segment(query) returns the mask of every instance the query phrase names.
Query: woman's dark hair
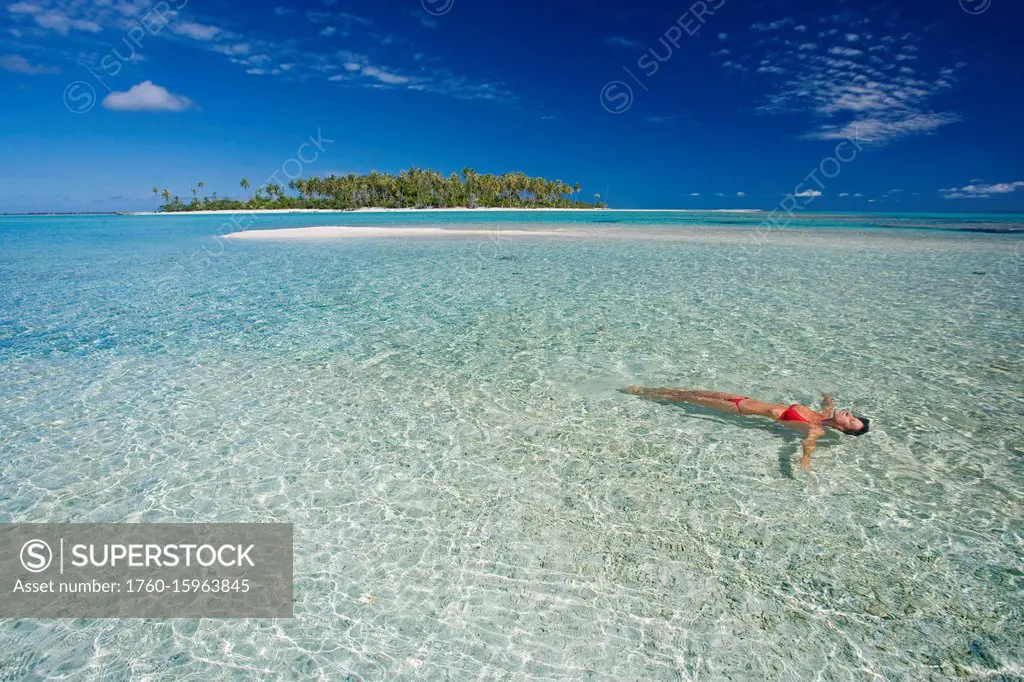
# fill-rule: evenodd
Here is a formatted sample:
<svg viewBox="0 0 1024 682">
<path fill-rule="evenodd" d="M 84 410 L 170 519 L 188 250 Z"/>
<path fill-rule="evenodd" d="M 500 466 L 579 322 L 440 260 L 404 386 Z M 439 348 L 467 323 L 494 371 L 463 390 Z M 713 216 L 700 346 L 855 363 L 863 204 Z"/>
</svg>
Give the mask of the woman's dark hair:
<svg viewBox="0 0 1024 682">
<path fill-rule="evenodd" d="M 863 423 L 863 427 L 858 431 L 854 432 L 847 431 L 848 435 L 859 436 L 864 435 L 869 431 L 870 425 L 870 420 L 864 416 L 852 414 Z"/>
</svg>

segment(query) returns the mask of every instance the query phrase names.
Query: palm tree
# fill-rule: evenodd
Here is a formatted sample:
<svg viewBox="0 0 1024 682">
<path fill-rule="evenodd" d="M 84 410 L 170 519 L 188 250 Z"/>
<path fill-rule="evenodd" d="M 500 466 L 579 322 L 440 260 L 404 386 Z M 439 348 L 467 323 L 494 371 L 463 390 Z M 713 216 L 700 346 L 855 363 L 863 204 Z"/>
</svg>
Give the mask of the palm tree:
<svg viewBox="0 0 1024 682">
<path fill-rule="evenodd" d="M 152 188 L 154 196 L 162 196 L 165 203 L 162 209 L 171 211 L 194 210 L 201 207 L 227 209 L 242 207 L 258 208 L 276 204 L 283 207 L 298 206 L 349 210 L 360 207 L 457 207 L 461 206 L 512 207 L 587 207 L 592 205 L 579 200 L 581 185 L 527 175 L 520 170 L 499 175 L 482 174 L 468 167 L 446 176 L 435 170 L 412 167 L 395 174 L 373 171 L 364 175 L 349 173 L 343 176 L 312 177 L 307 180 L 295 179 L 285 185 L 269 184 L 257 186 L 252 196 L 241 201 L 219 198 L 215 191 L 211 198 L 198 196 L 205 187 L 205 181 L 200 181 L 191 190 L 194 198 L 187 204 L 166 189 Z M 606 207 L 601 194 L 594 193 L 595 207 Z M 250 190 L 250 181 L 243 177 L 238 184 L 244 190 Z"/>
</svg>

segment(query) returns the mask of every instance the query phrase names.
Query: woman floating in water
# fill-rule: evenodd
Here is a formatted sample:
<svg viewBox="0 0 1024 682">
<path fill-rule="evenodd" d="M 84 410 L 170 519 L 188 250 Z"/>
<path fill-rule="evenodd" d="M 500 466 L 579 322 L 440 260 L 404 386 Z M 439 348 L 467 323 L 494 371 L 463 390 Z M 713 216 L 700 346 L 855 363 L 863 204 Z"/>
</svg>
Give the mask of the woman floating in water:
<svg viewBox="0 0 1024 682">
<path fill-rule="evenodd" d="M 802 441 L 803 453 L 801 464 L 805 469 L 809 469 L 810 458 L 817 441 L 825 432 L 825 428 L 831 428 L 852 436 L 859 436 L 869 432 L 869 420 L 852 412 L 835 409 L 834 399 L 824 393 L 820 412 L 800 404 L 785 405 L 763 402 L 743 396 L 720 392 L 699 390 L 683 390 L 667 388 L 649 388 L 638 386 L 629 386 L 625 391 L 642 397 L 654 400 L 698 405 L 736 414 L 768 417 L 790 427 L 807 430 L 807 437 Z"/>
</svg>

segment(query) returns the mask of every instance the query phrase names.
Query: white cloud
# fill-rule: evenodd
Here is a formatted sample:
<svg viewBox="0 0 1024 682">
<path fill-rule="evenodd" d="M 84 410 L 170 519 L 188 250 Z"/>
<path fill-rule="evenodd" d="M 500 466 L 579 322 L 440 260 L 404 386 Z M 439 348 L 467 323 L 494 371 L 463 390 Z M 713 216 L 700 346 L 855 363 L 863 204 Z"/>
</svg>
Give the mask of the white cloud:
<svg viewBox="0 0 1024 682">
<path fill-rule="evenodd" d="M 715 196 L 720 197 L 724 197 L 724 193 L 720 192 L 716 192 L 715 195 Z"/>
<path fill-rule="evenodd" d="M 1024 189 L 1024 181 L 1015 181 L 992 184 L 970 184 L 959 188 L 953 187 L 938 190 L 941 192 L 949 192 L 943 196 L 947 199 L 981 199 L 988 198 L 995 194 L 1008 194 L 1016 192 L 1019 189 Z"/>
<path fill-rule="evenodd" d="M 71 18 L 67 14 L 55 10 L 43 11 L 39 6 L 24 2 L 20 2 L 8 7 L 11 12 L 31 15 L 36 24 L 43 28 L 53 30 L 63 35 L 68 35 L 72 29 L 95 33 L 101 31 L 101 27 L 96 22 L 86 19 Z"/>
<path fill-rule="evenodd" d="M 345 76 L 344 76 L 340 74 L 336 74 L 329 77 L 328 80 L 334 82 L 340 81 L 345 79 Z"/>
<path fill-rule="evenodd" d="M 320 34 L 326 37 L 330 37 L 332 35 L 337 31 L 336 27 L 332 26 L 328 26 L 321 30 Z"/>
<path fill-rule="evenodd" d="M 932 134 L 940 127 L 961 121 L 959 114 L 947 113 L 926 113 L 922 114 L 910 114 L 904 119 L 861 118 L 842 126 L 824 125 L 803 137 L 809 139 L 832 140 L 848 139 L 870 143 L 881 143 L 914 134 Z"/>
<path fill-rule="evenodd" d="M 29 62 L 25 57 L 18 55 L 8 55 L 6 56 L 0 56 L 0 69 L 12 72 L 32 75 L 45 74 L 52 74 L 59 73 L 60 69 L 56 67 L 49 67 L 34 65 Z"/>
<path fill-rule="evenodd" d="M 849 196 L 849 193 L 843 192 L 838 195 L 840 199 L 841 198 L 845 198 Z"/>
<path fill-rule="evenodd" d="M 895 53 L 886 50 L 897 39 L 886 36 L 879 45 L 871 44 L 877 40 L 869 33 L 848 33 L 844 44 L 831 46 L 826 57 L 817 52 L 818 45 L 811 42 L 796 44 L 779 36 L 768 35 L 762 41 L 779 49 L 769 49 L 757 72 L 763 74 L 786 74 L 776 80 L 776 89 L 758 109 L 763 113 L 808 113 L 818 119 L 810 130 L 802 136 L 806 139 L 839 140 L 855 136 L 858 141 L 876 144 L 885 144 L 911 135 L 932 134 L 943 127 L 959 121 L 959 113 L 934 111 L 931 101 L 956 86 L 958 73 L 955 68 L 909 69 L 904 61 L 916 58 L 917 49 Z M 732 61 L 722 66 L 739 70 Z M 828 21 L 840 21 L 833 16 Z"/>
<path fill-rule="evenodd" d="M 738 197 L 745 197 L 746 195 L 746 193 L 742 191 L 740 191 L 736 193 L 737 198 Z"/>
<path fill-rule="evenodd" d="M 725 40 L 728 38 L 728 34 L 723 32 L 724 33 L 718 33 L 718 39 L 721 40 Z"/>
<path fill-rule="evenodd" d="M 236 44 L 218 45 L 211 48 L 213 51 L 227 55 L 234 55 L 245 54 L 250 51 L 251 47 L 248 43 L 240 43 Z"/>
<path fill-rule="evenodd" d="M 33 14 L 40 13 L 43 9 L 38 5 L 27 2 L 17 2 L 8 6 L 7 8 L 9 12 L 19 14 Z"/>
<path fill-rule="evenodd" d="M 751 25 L 751 30 L 761 32 L 773 31 L 795 23 L 792 18 L 786 18 L 780 20 L 768 23 L 758 22 Z"/>
<path fill-rule="evenodd" d="M 387 72 L 372 66 L 368 66 L 362 69 L 362 75 L 374 78 L 382 83 L 389 84 L 407 84 L 411 79 L 407 77 Z"/>
<path fill-rule="evenodd" d="M 817 197 L 822 196 L 822 192 L 817 190 L 809 189 L 792 195 L 796 197 L 807 198 L 813 198 Z"/>
<path fill-rule="evenodd" d="M 806 32 L 808 29 L 806 25 L 800 25 L 794 26 L 794 31 L 799 32 Z"/>
<path fill-rule="evenodd" d="M 175 33 L 189 37 L 198 40 L 212 40 L 221 30 L 219 27 L 191 22 L 176 22 L 171 24 L 172 29 Z"/>
<path fill-rule="evenodd" d="M 700 195 L 700 193 L 698 192 L 694 192 L 689 195 L 692 197 L 699 197 Z"/>
<path fill-rule="evenodd" d="M 724 48 L 712 53 L 712 56 L 723 56 L 728 55 L 731 53 L 729 49 L 725 48 Z"/>
<path fill-rule="evenodd" d="M 349 62 L 344 64 L 344 68 L 349 71 L 358 71 L 362 68 L 361 64 L 353 62 Z"/>
<path fill-rule="evenodd" d="M 189 98 L 171 93 L 165 88 L 154 84 L 148 80 L 133 86 L 127 92 L 112 92 L 105 97 L 102 103 L 105 108 L 113 110 L 126 111 L 169 111 L 180 112 L 191 108 L 195 105 Z"/>
<path fill-rule="evenodd" d="M 296 81 L 321 81 L 336 73 L 349 73 L 342 70 L 344 63 L 358 63 L 357 72 L 372 63 L 364 56 L 353 52 L 346 55 L 318 40 L 305 43 L 282 39 L 271 39 L 260 33 L 234 33 L 210 20 L 178 14 L 155 39 L 179 42 L 190 37 L 198 47 L 223 55 L 224 59 L 245 69 L 262 69 L 272 76 L 279 74 Z M 112 40 L 136 26 L 143 15 L 157 0 L 4 0 L 0 14 L 7 22 L 0 21 L 0 37 L 17 40 L 25 49 L 0 48 L 0 53 L 23 54 L 29 57 L 56 49 L 53 44 L 38 44 L 46 39 L 84 32 L 107 31 Z M 414 78 L 396 66 L 394 70 L 381 65 L 368 68 L 361 78 L 354 78 L 352 84 L 361 87 L 399 87 L 466 100 L 513 101 L 520 98 L 501 82 L 473 79 L 434 64 L 431 69 L 418 69 Z M 384 32 L 370 19 L 334 9 L 342 6 L 340 2 L 331 8 L 317 2 L 319 11 L 309 11 L 294 5 L 269 5 L 261 11 L 278 22 L 311 20 L 315 31 L 322 31 L 333 40 L 342 35 L 360 34 L 368 43 L 400 45 L 416 66 L 426 64 L 431 59 L 403 36 Z M 8 68 L 25 70 L 25 66 L 19 62 L 6 60 Z M 277 68 L 280 62 L 295 63 L 294 69 Z M 80 59 L 93 61 L 95 56 L 82 51 Z M 172 0 L 169 7 L 176 8 L 185 6 Z M 96 44 L 91 46 L 97 53 L 105 49 Z M 416 18 L 423 18 L 423 13 L 416 9 Z M 133 84 L 129 81 L 120 86 L 126 89 Z M 73 60 L 75 53 L 64 55 Z"/>
</svg>

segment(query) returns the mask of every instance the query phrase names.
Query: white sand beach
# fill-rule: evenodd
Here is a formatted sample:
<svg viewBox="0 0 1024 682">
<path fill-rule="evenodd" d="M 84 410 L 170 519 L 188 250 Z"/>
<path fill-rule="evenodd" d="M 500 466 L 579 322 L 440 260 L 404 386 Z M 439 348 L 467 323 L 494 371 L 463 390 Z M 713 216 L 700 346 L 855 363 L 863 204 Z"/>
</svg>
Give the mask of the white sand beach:
<svg viewBox="0 0 1024 682">
<path fill-rule="evenodd" d="M 134 212 L 126 215 L 141 216 L 171 216 L 194 215 L 243 214 L 304 214 L 327 213 L 414 213 L 477 212 L 523 212 L 528 213 L 561 212 L 589 213 L 593 212 L 666 213 L 762 213 L 763 209 L 626 209 L 592 208 L 587 209 L 571 208 L 546 208 L 456 207 L 454 208 L 361 208 L 349 210 L 333 209 L 244 209 L 161 212 Z"/>
</svg>

